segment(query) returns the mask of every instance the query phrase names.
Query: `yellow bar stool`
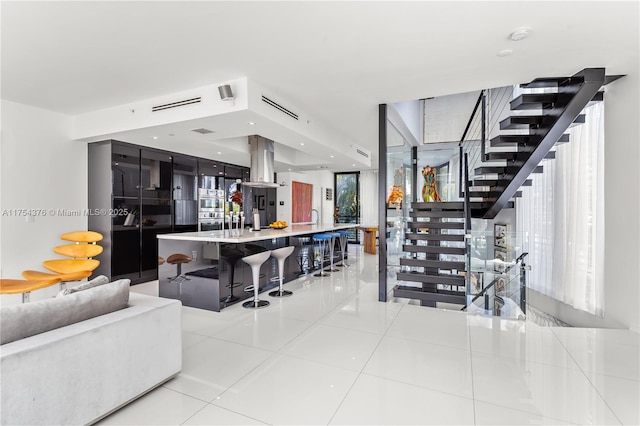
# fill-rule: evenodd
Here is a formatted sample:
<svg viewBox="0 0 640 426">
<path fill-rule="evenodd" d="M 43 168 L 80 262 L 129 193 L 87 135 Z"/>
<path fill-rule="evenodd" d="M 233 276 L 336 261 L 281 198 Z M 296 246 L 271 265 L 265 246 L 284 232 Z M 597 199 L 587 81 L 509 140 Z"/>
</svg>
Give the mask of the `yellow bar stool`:
<svg viewBox="0 0 640 426">
<path fill-rule="evenodd" d="M 0 294 L 15 294 L 22 293 L 22 303 L 29 303 L 31 291 L 37 290 L 43 288 L 59 283 L 60 279 L 56 277 L 46 280 L 30 280 L 8 279 L 0 279 Z"/>
</svg>

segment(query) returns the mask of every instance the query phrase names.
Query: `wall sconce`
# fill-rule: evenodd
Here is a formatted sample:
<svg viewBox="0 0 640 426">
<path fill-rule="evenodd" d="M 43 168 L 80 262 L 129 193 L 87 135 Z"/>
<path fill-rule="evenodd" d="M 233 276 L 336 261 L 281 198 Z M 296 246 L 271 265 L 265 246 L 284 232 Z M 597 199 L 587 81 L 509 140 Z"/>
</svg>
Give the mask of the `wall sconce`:
<svg viewBox="0 0 640 426">
<path fill-rule="evenodd" d="M 234 100 L 234 96 L 230 85 L 226 84 L 228 85 L 224 85 L 218 86 L 219 94 L 222 101 L 232 101 Z"/>
</svg>

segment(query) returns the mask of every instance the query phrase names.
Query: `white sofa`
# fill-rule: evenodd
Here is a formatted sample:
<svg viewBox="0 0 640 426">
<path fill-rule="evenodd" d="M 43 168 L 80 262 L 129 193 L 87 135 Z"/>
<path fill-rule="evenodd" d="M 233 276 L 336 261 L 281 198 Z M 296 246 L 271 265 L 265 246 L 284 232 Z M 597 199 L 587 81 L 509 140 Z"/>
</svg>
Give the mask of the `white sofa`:
<svg viewBox="0 0 640 426">
<path fill-rule="evenodd" d="M 93 423 L 171 378 L 180 372 L 182 364 L 181 321 L 181 305 L 179 301 L 129 293 L 127 282 L 124 308 L 75 323 L 3 344 L 0 348 L 1 393 L 0 398 L 0 421 L 2 425 L 76 425 Z M 27 324 L 31 320 L 25 312 L 35 309 L 44 311 L 35 304 L 43 303 L 45 314 L 55 317 L 56 310 L 72 310 L 75 303 L 82 312 L 82 306 L 93 308 L 96 296 L 114 283 L 45 301 L 32 302 L 34 308 L 21 306 L 19 314 Z M 15 324 L 15 307 L 11 316 L 3 315 L 2 320 L 12 317 Z"/>
</svg>

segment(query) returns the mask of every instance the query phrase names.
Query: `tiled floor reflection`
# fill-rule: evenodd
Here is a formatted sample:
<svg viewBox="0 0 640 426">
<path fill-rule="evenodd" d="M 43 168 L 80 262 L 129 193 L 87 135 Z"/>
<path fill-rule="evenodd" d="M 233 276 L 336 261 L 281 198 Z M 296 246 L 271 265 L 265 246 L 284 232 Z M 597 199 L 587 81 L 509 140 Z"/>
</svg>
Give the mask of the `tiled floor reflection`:
<svg viewBox="0 0 640 426">
<path fill-rule="evenodd" d="M 305 277 L 284 285 L 295 293 L 288 299 L 269 298 L 271 307 L 253 312 L 236 305 L 218 313 L 183 307 L 183 370 L 179 376 L 103 420 L 100 424 L 222 425 L 227 424 L 480 424 L 640 424 L 639 335 L 627 331 L 541 327 L 527 322 L 480 317 L 459 312 L 424 308 L 403 301 L 384 303 L 377 302 L 377 256 L 363 253 L 361 246 L 351 246 L 351 266 L 325 278 Z M 134 286 L 132 290 L 157 296 L 157 282 Z"/>
</svg>

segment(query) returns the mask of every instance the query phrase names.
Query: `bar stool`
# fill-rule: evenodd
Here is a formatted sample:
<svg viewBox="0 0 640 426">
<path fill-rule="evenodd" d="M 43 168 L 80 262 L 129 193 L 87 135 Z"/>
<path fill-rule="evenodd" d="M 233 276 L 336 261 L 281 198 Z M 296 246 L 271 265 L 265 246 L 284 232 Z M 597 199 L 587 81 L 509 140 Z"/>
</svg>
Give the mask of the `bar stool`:
<svg viewBox="0 0 640 426">
<path fill-rule="evenodd" d="M 250 309 L 256 309 L 265 307 L 271 304 L 267 301 L 262 300 L 258 300 L 259 286 L 260 268 L 264 262 L 268 260 L 271 255 L 271 251 L 266 251 L 241 258 L 244 262 L 250 265 L 252 271 L 254 299 L 243 303 L 243 307 Z"/>
<path fill-rule="evenodd" d="M 334 232 L 326 234 L 330 236 L 329 250 L 330 252 L 330 261 L 329 272 L 337 272 L 340 270 L 336 268 L 335 268 L 333 263 L 334 261 L 334 251 L 335 243 L 336 239 L 340 237 L 340 233 Z"/>
<path fill-rule="evenodd" d="M 175 264 L 177 268 L 177 276 L 169 278 L 170 282 L 177 280 L 182 277 L 182 280 L 191 280 L 182 274 L 181 268 L 182 264 L 191 262 L 192 258 L 184 254 L 178 253 L 169 256 L 165 261 L 169 264 Z"/>
<path fill-rule="evenodd" d="M 339 234 L 339 241 L 341 249 L 342 259 L 341 263 L 336 265 L 337 266 L 341 267 L 350 266 L 349 264 L 346 264 L 345 259 L 345 252 L 348 239 L 350 232 L 345 230 L 340 230 L 336 232 Z"/>
<path fill-rule="evenodd" d="M 318 277 L 323 277 L 331 275 L 326 273 L 323 266 L 324 262 L 324 256 L 326 244 L 332 240 L 331 234 L 317 234 L 313 236 L 314 242 L 317 242 L 320 253 L 320 271 L 313 276 Z"/>
<path fill-rule="evenodd" d="M 286 297 L 291 296 L 293 292 L 283 289 L 283 283 L 285 271 L 284 270 L 284 266 L 286 258 L 291 255 L 294 250 L 295 246 L 288 246 L 271 251 L 271 256 L 277 259 L 278 263 L 279 278 L 279 290 L 276 290 L 269 293 L 270 296 L 275 297 Z"/>
<path fill-rule="evenodd" d="M 246 255 L 241 251 L 236 249 L 231 246 L 222 246 L 220 250 L 220 260 L 221 260 L 229 265 L 229 283 L 225 286 L 229 288 L 230 294 L 226 297 L 221 299 L 221 302 L 226 303 L 230 303 L 240 299 L 234 295 L 233 289 L 242 285 L 242 283 L 238 282 L 234 282 L 235 272 L 236 263 L 242 259 Z"/>
</svg>

